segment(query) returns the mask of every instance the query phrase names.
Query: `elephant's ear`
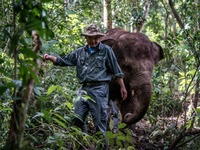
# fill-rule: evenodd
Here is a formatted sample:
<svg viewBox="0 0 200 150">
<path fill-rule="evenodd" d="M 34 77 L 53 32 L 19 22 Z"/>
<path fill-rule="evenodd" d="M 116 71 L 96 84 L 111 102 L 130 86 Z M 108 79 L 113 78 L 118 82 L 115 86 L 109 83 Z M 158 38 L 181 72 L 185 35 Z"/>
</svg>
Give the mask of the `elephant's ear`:
<svg viewBox="0 0 200 150">
<path fill-rule="evenodd" d="M 113 39 L 104 39 L 100 41 L 105 44 L 110 46 L 111 48 L 115 42 L 115 40 Z"/>
<path fill-rule="evenodd" d="M 161 46 L 155 42 L 152 42 L 153 46 L 153 56 L 155 64 L 157 64 L 160 60 L 164 58 L 164 55 L 163 50 Z"/>
</svg>

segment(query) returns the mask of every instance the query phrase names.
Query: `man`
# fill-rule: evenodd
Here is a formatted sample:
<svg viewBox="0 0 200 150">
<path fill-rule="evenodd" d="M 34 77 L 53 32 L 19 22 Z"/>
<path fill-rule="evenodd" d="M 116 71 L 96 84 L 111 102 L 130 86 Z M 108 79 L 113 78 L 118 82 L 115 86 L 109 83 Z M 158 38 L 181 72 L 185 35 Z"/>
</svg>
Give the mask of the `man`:
<svg viewBox="0 0 200 150">
<path fill-rule="evenodd" d="M 44 60 L 49 60 L 55 64 L 53 65 L 66 66 L 76 66 L 77 77 L 79 82 L 82 86 L 80 91 L 82 96 L 79 101 L 76 102 L 74 111 L 77 116 L 74 120 L 74 124 L 84 130 L 85 124 L 85 119 L 89 112 L 90 112 L 93 117 L 94 123 L 97 129 L 97 131 L 101 131 L 105 136 L 106 132 L 107 120 L 108 116 L 107 111 L 108 106 L 109 82 L 113 75 L 120 86 L 122 99 L 125 100 L 127 97 L 127 92 L 123 80 L 123 74 L 118 64 L 117 60 L 111 47 L 100 42 L 100 37 L 105 35 L 100 33 L 99 29 L 96 25 L 92 24 L 86 28 L 86 32 L 81 34 L 81 35 L 85 37 L 87 43 L 85 46 L 81 47 L 62 58 L 53 56 L 46 54 L 43 55 Z M 85 92 L 92 100 L 87 100 L 83 97 Z"/>
</svg>

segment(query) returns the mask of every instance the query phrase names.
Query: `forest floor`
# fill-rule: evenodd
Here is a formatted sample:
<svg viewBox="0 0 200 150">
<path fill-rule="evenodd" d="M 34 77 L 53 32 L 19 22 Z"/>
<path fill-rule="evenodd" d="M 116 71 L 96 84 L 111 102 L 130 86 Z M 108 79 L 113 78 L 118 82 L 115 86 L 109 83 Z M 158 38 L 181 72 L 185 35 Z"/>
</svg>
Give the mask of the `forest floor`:
<svg viewBox="0 0 200 150">
<path fill-rule="evenodd" d="M 183 124 L 183 119 L 179 119 L 171 117 L 172 118 L 163 118 L 157 121 L 156 124 L 157 125 L 152 126 L 152 124 L 148 121 L 146 121 L 143 119 L 134 125 L 133 133 L 134 145 L 136 150 L 161 150 L 168 149 L 169 144 L 173 141 L 174 137 L 173 136 L 176 132 L 177 134 L 177 128 L 180 127 L 181 124 Z"/>
<path fill-rule="evenodd" d="M 138 122 L 134 125 L 128 127 L 131 129 L 128 135 L 130 135 L 133 140 L 133 144 L 132 141 L 130 146 L 128 142 L 123 140 L 121 141 L 122 145 L 118 144 L 110 145 L 109 150 L 132 150 L 133 146 L 135 149 L 133 150 L 181 150 L 186 149 L 188 150 L 188 146 L 189 148 L 191 144 L 192 143 L 196 144 L 193 142 L 189 142 L 192 140 L 188 140 L 184 141 L 184 137 L 187 136 L 191 136 L 195 135 L 195 137 L 196 137 L 200 136 L 200 128 L 191 128 L 191 130 L 186 130 L 186 122 L 184 122 L 184 118 L 180 116 L 181 117 L 167 117 L 159 118 L 153 122 L 143 119 Z M 121 135 L 127 135 L 128 132 L 122 128 L 123 129 L 119 129 L 119 136 L 116 138 L 122 139 Z M 96 150 L 94 146 L 89 148 L 89 150 Z M 200 149 L 192 149 L 195 150 L 200 150 Z M 127 145 L 131 147 L 127 148 Z M 195 138 L 190 138 L 190 139 L 194 139 Z"/>
<path fill-rule="evenodd" d="M 134 146 L 136 150 L 157 150 L 162 148 L 158 145 L 163 145 L 162 141 L 157 141 L 152 137 L 153 129 L 149 123 L 144 121 L 143 119 L 142 121 L 138 122 L 135 126 L 133 130 L 133 136 Z"/>
</svg>

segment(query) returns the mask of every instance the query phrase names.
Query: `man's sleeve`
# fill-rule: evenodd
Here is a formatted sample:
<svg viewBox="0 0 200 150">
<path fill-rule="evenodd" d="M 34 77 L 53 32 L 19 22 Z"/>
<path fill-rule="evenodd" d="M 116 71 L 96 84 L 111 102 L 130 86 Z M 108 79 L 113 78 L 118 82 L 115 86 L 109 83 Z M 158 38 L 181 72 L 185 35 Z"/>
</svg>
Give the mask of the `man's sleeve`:
<svg viewBox="0 0 200 150">
<path fill-rule="evenodd" d="M 118 63 L 115 55 L 112 49 L 113 48 L 108 47 L 108 65 L 109 69 L 116 79 L 116 77 L 123 77 L 124 74 L 123 74 L 121 69 Z"/>
<path fill-rule="evenodd" d="M 74 52 L 71 53 L 63 57 L 57 57 L 57 59 L 55 63 L 54 64 L 54 65 L 63 66 L 76 66 L 77 60 L 76 53 Z"/>
</svg>

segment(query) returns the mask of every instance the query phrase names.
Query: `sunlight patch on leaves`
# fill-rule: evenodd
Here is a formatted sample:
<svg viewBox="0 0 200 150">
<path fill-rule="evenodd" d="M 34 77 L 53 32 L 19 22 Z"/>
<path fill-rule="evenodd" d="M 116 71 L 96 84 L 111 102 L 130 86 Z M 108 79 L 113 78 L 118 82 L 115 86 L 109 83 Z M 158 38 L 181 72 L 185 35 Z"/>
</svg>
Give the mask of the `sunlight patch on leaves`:
<svg viewBox="0 0 200 150">
<path fill-rule="evenodd" d="M 49 87 L 47 91 L 47 95 L 51 94 L 53 91 L 58 90 L 62 90 L 62 87 L 58 85 L 53 85 Z"/>
</svg>

